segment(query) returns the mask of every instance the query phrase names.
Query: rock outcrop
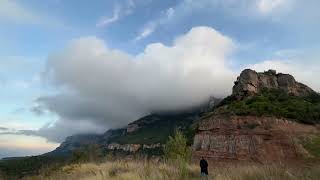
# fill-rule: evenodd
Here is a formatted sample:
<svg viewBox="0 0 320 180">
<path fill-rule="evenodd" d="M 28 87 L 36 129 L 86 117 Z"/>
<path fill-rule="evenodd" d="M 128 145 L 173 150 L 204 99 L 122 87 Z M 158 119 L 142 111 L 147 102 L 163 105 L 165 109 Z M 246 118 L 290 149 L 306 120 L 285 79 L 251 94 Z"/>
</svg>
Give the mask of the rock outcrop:
<svg viewBox="0 0 320 180">
<path fill-rule="evenodd" d="M 287 93 L 297 96 L 307 96 L 315 92 L 310 88 L 303 84 L 296 81 L 292 75 L 279 73 L 277 74 L 275 70 L 270 70 L 262 73 L 258 73 L 250 69 L 245 69 L 240 75 L 237 79 L 233 88 L 233 95 L 237 97 L 237 99 L 254 95 L 260 92 L 264 89 L 278 89 L 282 90 Z"/>
<path fill-rule="evenodd" d="M 108 150 L 121 150 L 126 152 L 130 152 L 133 153 L 137 151 L 141 148 L 141 145 L 139 144 L 125 144 L 123 145 L 115 143 L 110 143 L 112 144 L 108 144 L 107 147 Z"/>
<path fill-rule="evenodd" d="M 319 129 L 316 126 L 303 124 L 288 120 L 289 119 L 275 117 L 267 114 L 263 116 L 247 115 L 239 116 L 221 110 L 228 108 L 228 104 L 224 104 L 215 110 L 202 118 L 199 122 L 198 131 L 194 137 L 193 150 L 193 156 L 197 159 L 203 156 L 209 159 L 218 161 L 233 160 L 239 160 L 259 162 L 271 162 L 287 160 L 295 160 L 305 155 L 306 151 L 297 141 L 297 138 L 319 133 Z M 240 101 L 258 94 L 265 89 L 271 90 L 272 89 L 282 90 L 286 93 L 296 96 L 309 96 L 316 92 L 305 85 L 298 82 L 289 74 L 276 73 L 273 69 L 262 73 L 258 73 L 249 69 L 245 69 L 237 79 L 233 88 L 233 99 L 230 101 Z"/>
<path fill-rule="evenodd" d="M 120 150 L 126 152 L 134 153 L 138 151 L 139 150 L 152 149 L 161 148 L 164 146 L 159 143 L 155 144 L 124 144 L 110 143 L 112 144 L 108 144 L 107 147 L 108 150 Z"/>
<path fill-rule="evenodd" d="M 210 159 L 222 161 L 227 160 L 241 160 L 259 162 L 270 162 L 294 159 L 302 156 L 303 149 L 296 142 L 296 137 L 302 135 L 318 133 L 315 126 L 301 124 L 283 119 L 271 117 L 241 116 L 228 116 L 220 115 L 202 119 L 199 125 L 199 131 L 194 138 L 193 151 L 194 157 L 198 158 L 202 156 L 206 157 Z"/>
</svg>

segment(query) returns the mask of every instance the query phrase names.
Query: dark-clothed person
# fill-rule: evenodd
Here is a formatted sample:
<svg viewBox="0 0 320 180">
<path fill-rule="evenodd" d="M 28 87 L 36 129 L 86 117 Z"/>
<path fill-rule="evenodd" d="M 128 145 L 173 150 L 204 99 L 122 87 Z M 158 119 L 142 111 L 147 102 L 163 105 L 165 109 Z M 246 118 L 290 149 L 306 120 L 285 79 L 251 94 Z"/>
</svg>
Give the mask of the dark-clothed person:
<svg viewBox="0 0 320 180">
<path fill-rule="evenodd" d="M 202 156 L 202 159 L 200 161 L 201 175 L 203 176 L 207 176 L 208 174 L 208 163 Z"/>
</svg>

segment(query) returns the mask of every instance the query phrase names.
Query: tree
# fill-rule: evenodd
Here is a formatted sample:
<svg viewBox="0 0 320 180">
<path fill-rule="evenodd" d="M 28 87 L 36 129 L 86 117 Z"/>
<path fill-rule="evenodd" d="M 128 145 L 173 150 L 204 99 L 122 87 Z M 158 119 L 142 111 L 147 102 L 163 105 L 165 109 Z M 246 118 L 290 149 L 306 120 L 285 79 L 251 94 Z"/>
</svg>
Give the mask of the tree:
<svg viewBox="0 0 320 180">
<path fill-rule="evenodd" d="M 169 138 L 164 148 L 164 155 L 167 160 L 172 161 L 182 161 L 186 162 L 190 160 L 191 155 L 191 151 L 190 147 L 187 146 L 187 138 L 183 135 L 181 131 L 177 130 L 176 129 L 174 136 L 169 136 Z"/>
</svg>

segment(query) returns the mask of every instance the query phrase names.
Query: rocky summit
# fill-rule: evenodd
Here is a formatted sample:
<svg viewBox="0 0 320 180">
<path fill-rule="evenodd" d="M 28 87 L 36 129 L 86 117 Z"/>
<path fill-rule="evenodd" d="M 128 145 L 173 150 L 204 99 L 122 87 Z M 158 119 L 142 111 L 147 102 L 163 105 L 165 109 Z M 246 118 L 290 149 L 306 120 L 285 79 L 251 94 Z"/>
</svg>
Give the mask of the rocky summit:
<svg viewBox="0 0 320 180">
<path fill-rule="evenodd" d="M 287 93 L 297 96 L 306 96 L 315 92 L 312 89 L 305 85 L 296 81 L 292 75 L 288 74 L 277 73 L 275 70 L 271 70 L 264 72 L 259 73 L 255 71 L 250 69 L 245 69 L 240 75 L 235 82 L 233 89 L 233 95 L 239 99 L 250 96 L 255 95 L 262 91 L 264 89 L 278 89 L 282 90 Z"/>
<path fill-rule="evenodd" d="M 312 151 L 309 151 L 303 143 L 302 139 L 308 139 L 319 136 L 319 119 L 320 95 L 307 86 L 296 81 L 293 76 L 287 74 L 277 73 L 273 70 L 259 73 L 249 69 L 245 69 L 237 79 L 233 88 L 233 94 L 222 101 L 219 107 L 210 113 L 204 116 L 200 119 L 197 132 L 194 138 L 193 149 L 193 156 L 196 160 L 202 157 L 216 161 L 248 161 L 264 163 L 273 162 L 282 162 L 288 160 L 297 160 L 306 157 L 312 156 Z M 312 123 L 303 123 L 310 119 L 313 119 Z"/>
</svg>

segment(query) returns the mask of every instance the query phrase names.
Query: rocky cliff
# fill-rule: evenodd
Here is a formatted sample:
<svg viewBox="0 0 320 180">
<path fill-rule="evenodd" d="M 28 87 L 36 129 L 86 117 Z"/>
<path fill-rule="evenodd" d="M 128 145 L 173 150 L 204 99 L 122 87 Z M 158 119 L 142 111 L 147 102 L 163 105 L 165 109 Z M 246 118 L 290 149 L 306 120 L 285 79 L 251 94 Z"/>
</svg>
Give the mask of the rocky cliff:
<svg viewBox="0 0 320 180">
<path fill-rule="evenodd" d="M 316 110 L 319 104 L 318 100 L 310 99 L 303 99 L 298 97 L 308 97 L 312 95 L 319 97 L 313 90 L 305 85 L 295 81 L 294 77 L 288 74 L 277 73 L 272 70 L 261 73 L 248 69 L 243 71 L 237 79 L 233 88 L 233 94 L 221 103 L 221 105 L 212 112 L 203 117 L 199 122 L 199 128 L 194 138 L 193 149 L 193 157 L 197 159 L 203 156 L 216 161 L 237 160 L 260 162 L 262 163 L 298 159 L 309 154 L 307 150 L 299 143 L 299 138 L 318 134 L 320 132 L 317 125 L 311 125 L 300 123 L 296 120 L 280 116 L 284 114 L 293 115 L 287 117 L 305 117 L 303 116 L 298 116 L 293 108 L 287 108 L 293 97 L 297 97 L 293 102 L 293 107 L 298 106 L 301 100 L 304 109 L 300 112 L 309 112 L 314 114 L 310 117 L 317 119 L 313 122 L 319 122 L 319 114 Z M 278 93 L 275 95 L 271 93 L 270 97 L 261 95 L 265 90 L 274 90 L 284 92 L 284 94 Z M 273 105 L 274 101 L 279 104 Z M 306 109 L 304 105 L 310 106 Z M 314 111 L 307 110 L 314 108 Z"/>
<path fill-rule="evenodd" d="M 293 76 L 288 74 L 277 73 L 275 70 L 271 70 L 264 72 L 258 73 L 250 69 L 245 69 L 240 75 L 235 82 L 233 89 L 233 95 L 239 99 L 250 96 L 255 95 L 262 91 L 264 89 L 277 89 L 282 90 L 287 93 L 297 96 L 306 96 L 315 93 L 312 89 L 301 83 L 297 82 Z"/>
<path fill-rule="evenodd" d="M 204 156 L 210 159 L 218 160 L 222 161 L 227 160 L 242 160 L 258 162 L 270 162 L 297 159 L 304 156 L 307 154 L 301 145 L 298 144 L 297 137 L 315 134 L 318 132 L 317 128 L 314 126 L 296 123 L 285 119 L 270 117 L 242 116 L 224 116 L 220 115 L 206 118 L 201 121 L 199 125 L 199 132 L 195 135 L 193 148 L 194 152 L 194 156 L 198 158 Z"/>
</svg>

